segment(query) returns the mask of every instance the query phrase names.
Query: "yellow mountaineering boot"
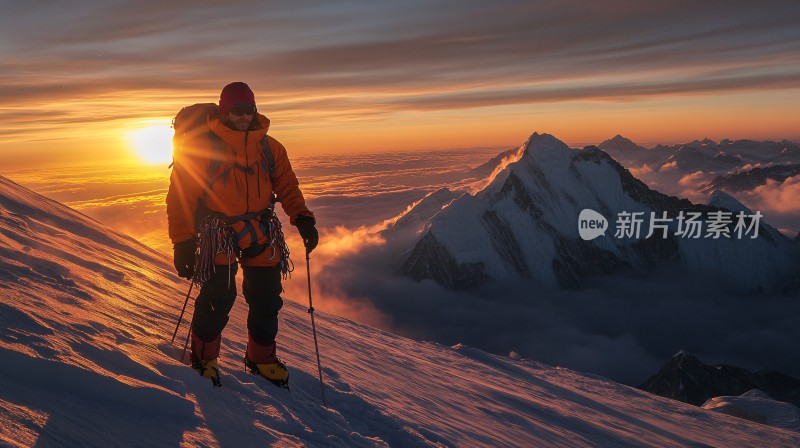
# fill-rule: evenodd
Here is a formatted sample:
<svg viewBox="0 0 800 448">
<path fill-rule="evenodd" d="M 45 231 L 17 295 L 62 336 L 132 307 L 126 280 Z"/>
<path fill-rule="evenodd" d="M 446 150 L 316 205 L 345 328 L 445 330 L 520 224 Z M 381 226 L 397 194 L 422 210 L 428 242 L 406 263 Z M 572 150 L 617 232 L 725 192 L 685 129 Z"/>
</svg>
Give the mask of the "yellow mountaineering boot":
<svg viewBox="0 0 800 448">
<path fill-rule="evenodd" d="M 280 387 L 288 389 L 288 381 L 289 373 L 284 363 L 283 363 L 275 356 L 275 363 L 268 363 L 258 364 L 251 360 L 246 352 L 244 358 L 245 367 L 252 373 L 260 375 L 274 384 Z"/>
<path fill-rule="evenodd" d="M 202 376 L 210 379 L 215 387 L 221 387 L 219 367 L 217 359 L 219 355 L 221 337 L 219 334 L 214 338 L 210 340 L 204 340 L 199 337 L 196 331 L 191 331 L 191 353 L 192 367 Z"/>
<path fill-rule="evenodd" d="M 221 383 L 217 358 L 213 358 L 215 359 L 207 360 L 193 361 L 192 367 L 202 376 L 210 379 L 215 387 L 221 387 Z"/>
</svg>

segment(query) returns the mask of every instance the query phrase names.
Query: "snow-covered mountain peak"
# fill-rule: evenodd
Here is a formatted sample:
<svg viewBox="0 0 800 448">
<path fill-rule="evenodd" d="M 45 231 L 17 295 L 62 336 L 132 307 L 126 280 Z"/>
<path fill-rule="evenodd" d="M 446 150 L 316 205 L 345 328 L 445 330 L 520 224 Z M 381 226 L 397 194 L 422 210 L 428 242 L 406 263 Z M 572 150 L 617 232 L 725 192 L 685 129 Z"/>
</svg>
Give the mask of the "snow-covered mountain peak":
<svg viewBox="0 0 800 448">
<path fill-rule="evenodd" d="M 677 369 L 689 368 L 693 368 L 701 364 L 701 361 L 697 357 L 690 353 L 684 350 L 680 350 L 671 358 L 667 365 L 668 368 Z"/>
<path fill-rule="evenodd" d="M 560 146 L 565 144 L 550 134 L 546 133 L 541 134 L 536 131 L 534 131 L 528 138 L 524 144 L 526 149 L 531 147 L 537 144 L 543 144 L 551 146 Z"/>
<path fill-rule="evenodd" d="M 549 134 L 539 134 L 535 131 L 529 138 L 524 145 L 525 148 L 521 159 L 539 165 L 540 168 L 558 168 L 563 167 L 565 163 L 569 163 L 572 151 L 566 144 Z"/>
<path fill-rule="evenodd" d="M 626 152 L 635 152 L 640 151 L 645 149 L 631 140 L 618 134 L 612 138 L 604 141 L 598 145 L 600 149 L 606 150 L 605 148 L 611 147 L 619 151 Z"/>
<path fill-rule="evenodd" d="M 776 232 L 766 232 L 752 240 L 736 241 L 730 238 L 706 238 L 695 230 L 691 238 L 686 238 L 676 219 L 689 211 L 702 216 L 725 204 L 738 211 L 743 207 L 732 198 L 717 197 L 714 207 L 699 205 L 654 191 L 637 179 L 606 153 L 595 147 L 572 149 L 551 135 L 534 133 L 526 143 L 522 157 L 506 166 L 482 191 L 456 199 L 423 227 L 429 230 L 405 259 L 402 271 L 416 280 L 430 278 L 453 289 L 469 288 L 487 279 L 531 278 L 554 287 L 576 287 L 587 277 L 631 267 L 651 267 L 660 262 L 679 260 L 689 268 L 716 271 L 729 280 L 726 287 L 743 292 L 780 289 L 797 264 L 796 249 Z M 579 236 L 579 216 L 587 208 L 605 217 L 604 231 L 588 241 Z M 641 225 L 635 228 L 617 227 L 618 216 L 636 213 Z M 652 216 L 667 220 L 658 233 L 647 231 Z M 683 152 L 708 157 L 694 148 L 686 147 Z"/>
</svg>

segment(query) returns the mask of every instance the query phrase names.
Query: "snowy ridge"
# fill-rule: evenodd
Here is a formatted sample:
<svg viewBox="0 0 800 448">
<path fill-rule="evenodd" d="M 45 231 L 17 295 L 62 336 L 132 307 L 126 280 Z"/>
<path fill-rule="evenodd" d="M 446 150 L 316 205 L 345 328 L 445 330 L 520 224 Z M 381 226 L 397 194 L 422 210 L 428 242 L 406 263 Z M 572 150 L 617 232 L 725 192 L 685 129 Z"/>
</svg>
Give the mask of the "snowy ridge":
<svg viewBox="0 0 800 448">
<path fill-rule="evenodd" d="M 458 197 L 459 193 L 452 191 L 447 188 L 442 188 L 427 195 L 415 204 L 395 221 L 390 224 L 390 227 L 395 230 L 406 230 L 414 232 L 419 232 L 424 224 L 451 202 Z"/>
<path fill-rule="evenodd" d="M 187 284 L 174 276 L 167 259 L 97 223 L 0 177 L 0 287 L 3 299 L 0 305 L 0 374 L 4 379 L 0 391 L 0 446 L 339 446 L 343 447 L 486 446 L 753 446 L 798 446 L 798 433 L 753 423 L 662 398 L 597 377 L 533 362 L 496 356 L 464 346 L 450 347 L 403 338 L 320 312 L 317 320 L 329 408 L 321 407 L 306 307 L 288 300 L 282 314 L 279 351 L 291 370 L 291 394 L 242 371 L 241 356 L 244 350 L 244 301 L 240 296 L 223 337 L 222 388 L 212 388 L 208 381 L 164 354 Z"/>
<path fill-rule="evenodd" d="M 800 408 L 788 403 L 776 401 L 758 389 L 754 389 L 739 396 L 725 396 L 712 398 L 703 404 L 703 408 L 770 425 L 800 432 Z"/>
<path fill-rule="evenodd" d="M 647 187 L 605 153 L 594 147 L 578 150 L 572 149 L 551 135 L 534 133 L 523 146 L 524 152 L 519 160 L 510 164 L 483 190 L 474 195 L 463 195 L 430 219 L 416 246 L 407 258 L 402 269 L 405 274 L 417 280 L 429 278 L 453 289 L 469 288 L 486 279 L 532 278 L 550 286 L 575 287 L 588 276 L 612 272 L 624 267 L 643 268 L 665 261 L 678 262 L 691 269 L 714 272 L 726 279 L 735 291 L 773 291 L 782 287 L 797 265 L 797 252 L 788 239 L 761 221 L 758 238 L 707 239 L 678 238 L 676 218 L 680 212 L 698 212 L 706 216 L 722 207 L 720 195 L 709 205 L 696 205 L 686 200 L 664 195 Z M 588 242 L 578 236 L 578 217 L 582 209 L 592 209 L 606 217 L 610 227 L 604 235 Z M 622 212 L 640 212 L 645 220 L 639 237 L 614 237 L 616 217 Z M 672 219 L 666 239 L 660 233 L 646 239 L 651 211 L 659 218 L 664 211 Z M 745 210 L 744 206 L 727 195 L 723 204 L 729 211 Z M 448 260 L 446 272 L 441 272 L 442 260 Z"/>
</svg>

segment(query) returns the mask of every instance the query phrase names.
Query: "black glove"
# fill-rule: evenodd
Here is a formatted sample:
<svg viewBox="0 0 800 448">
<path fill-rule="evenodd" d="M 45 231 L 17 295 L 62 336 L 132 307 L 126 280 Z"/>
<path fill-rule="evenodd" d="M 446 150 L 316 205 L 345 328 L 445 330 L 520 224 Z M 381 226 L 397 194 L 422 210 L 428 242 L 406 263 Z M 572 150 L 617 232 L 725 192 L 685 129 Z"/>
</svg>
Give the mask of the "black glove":
<svg viewBox="0 0 800 448">
<path fill-rule="evenodd" d="M 295 219 L 295 224 L 303 240 L 307 253 L 310 253 L 318 245 L 319 239 L 319 235 L 317 230 L 315 227 L 315 222 L 313 218 L 306 216 L 300 216 Z"/>
<path fill-rule="evenodd" d="M 197 238 L 191 238 L 191 239 L 178 243 L 174 243 L 174 265 L 179 276 L 183 278 L 190 279 L 193 277 L 195 266 L 197 243 Z"/>
</svg>

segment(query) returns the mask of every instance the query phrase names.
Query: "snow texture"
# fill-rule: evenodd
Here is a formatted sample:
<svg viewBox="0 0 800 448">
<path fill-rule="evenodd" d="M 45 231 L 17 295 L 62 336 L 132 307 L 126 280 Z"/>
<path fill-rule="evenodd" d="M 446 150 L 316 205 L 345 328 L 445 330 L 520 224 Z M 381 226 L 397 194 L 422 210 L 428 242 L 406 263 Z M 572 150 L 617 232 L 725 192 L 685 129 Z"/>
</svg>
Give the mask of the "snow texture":
<svg viewBox="0 0 800 448">
<path fill-rule="evenodd" d="M 0 446 L 168 447 L 173 446 L 285 446 L 338 447 L 492 446 L 545 447 L 689 446 L 788 447 L 800 445 L 799 433 L 766 426 L 659 397 L 597 377 L 521 359 L 501 357 L 460 345 L 452 347 L 403 338 L 320 312 L 317 321 L 328 407 L 322 407 L 308 315 L 305 306 L 288 300 L 282 313 L 279 353 L 291 368 L 291 394 L 245 372 L 241 360 L 245 347 L 244 299 L 239 298 L 223 340 L 221 359 L 223 388 L 213 388 L 208 380 L 167 355 L 175 349 L 169 342 L 188 285 L 173 275 L 170 260 L 84 216 L 0 177 L 0 378 Z M 180 345 L 187 331 L 185 322 L 177 338 Z"/>
</svg>

